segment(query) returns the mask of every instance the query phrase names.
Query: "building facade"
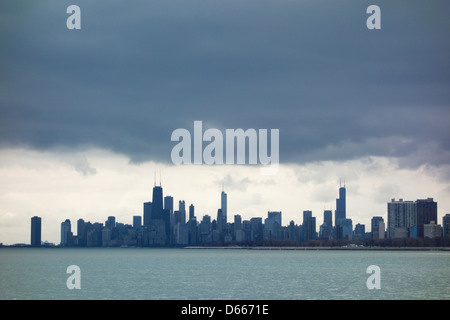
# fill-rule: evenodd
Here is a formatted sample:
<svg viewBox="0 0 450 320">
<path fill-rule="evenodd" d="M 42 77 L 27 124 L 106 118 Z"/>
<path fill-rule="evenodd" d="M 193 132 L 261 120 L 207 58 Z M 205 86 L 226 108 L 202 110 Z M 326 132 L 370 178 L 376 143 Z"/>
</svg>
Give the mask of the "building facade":
<svg viewBox="0 0 450 320">
<path fill-rule="evenodd" d="M 431 221 L 437 222 L 437 203 L 431 197 L 426 199 L 420 199 L 416 200 L 417 228 L 417 235 L 420 239 L 424 237 L 424 225 L 429 223 L 430 225 Z"/>
<path fill-rule="evenodd" d="M 393 199 L 388 203 L 387 210 L 388 225 L 387 228 L 387 238 L 403 238 L 410 237 L 413 232 L 413 226 L 414 228 L 417 224 L 416 202 L 412 201 L 405 201 L 402 199 L 397 200 Z"/>
<path fill-rule="evenodd" d="M 41 246 L 41 217 L 35 216 L 31 218 L 31 246 L 33 247 L 37 247 Z"/>
</svg>

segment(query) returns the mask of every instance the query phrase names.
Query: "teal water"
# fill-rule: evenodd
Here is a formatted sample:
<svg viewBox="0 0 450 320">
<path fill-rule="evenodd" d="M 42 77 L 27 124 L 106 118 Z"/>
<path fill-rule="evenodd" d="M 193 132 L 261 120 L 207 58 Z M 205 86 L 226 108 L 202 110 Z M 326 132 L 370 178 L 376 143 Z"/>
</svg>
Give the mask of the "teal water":
<svg viewBox="0 0 450 320">
<path fill-rule="evenodd" d="M 434 251 L 345 251 L 203 249 L 100 248 L 1 248 L 0 253 L 0 299 L 190 299 L 230 299 L 234 300 L 261 299 L 275 300 L 282 299 L 450 299 L 450 252 Z M 66 272 L 69 265 L 79 265 L 81 289 L 68 290 L 66 282 L 70 275 Z M 368 290 L 366 282 L 370 274 L 366 273 L 368 265 L 377 265 L 380 269 L 380 289 Z"/>
</svg>

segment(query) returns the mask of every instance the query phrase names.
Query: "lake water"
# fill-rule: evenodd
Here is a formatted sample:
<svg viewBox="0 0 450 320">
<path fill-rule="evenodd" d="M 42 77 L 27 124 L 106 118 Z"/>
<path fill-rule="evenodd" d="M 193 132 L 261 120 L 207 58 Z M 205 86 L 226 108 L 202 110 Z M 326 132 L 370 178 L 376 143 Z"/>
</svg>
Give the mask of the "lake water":
<svg viewBox="0 0 450 320">
<path fill-rule="evenodd" d="M 0 299 L 166 299 L 185 300 L 210 299 L 237 300 L 346 299 L 450 299 L 450 252 L 436 251 L 369 251 L 347 250 L 258 250 L 230 249 L 162 249 L 140 248 L 0 248 Z M 69 265 L 79 265 L 81 289 L 68 289 L 66 282 L 71 275 L 66 272 Z M 380 289 L 369 290 L 366 283 L 371 274 L 366 272 L 369 265 L 377 265 L 380 269 Z"/>
</svg>

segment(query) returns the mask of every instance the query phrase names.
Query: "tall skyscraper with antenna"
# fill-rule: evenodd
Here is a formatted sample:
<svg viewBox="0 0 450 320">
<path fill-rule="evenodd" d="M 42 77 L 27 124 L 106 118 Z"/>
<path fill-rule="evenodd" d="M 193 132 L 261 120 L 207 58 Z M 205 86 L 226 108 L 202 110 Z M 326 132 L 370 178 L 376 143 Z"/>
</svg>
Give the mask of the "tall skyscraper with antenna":
<svg viewBox="0 0 450 320">
<path fill-rule="evenodd" d="M 163 217 L 163 192 L 161 184 L 161 179 L 160 181 L 160 185 L 156 187 L 156 170 L 155 172 L 155 178 L 153 191 L 152 206 L 152 219 L 162 219 Z"/>
<path fill-rule="evenodd" d="M 340 182 L 339 194 L 339 198 L 336 199 L 335 221 L 335 226 L 340 226 L 342 220 L 346 219 L 346 194 L 345 181 L 343 188 Z"/>
<path fill-rule="evenodd" d="M 226 225 L 227 221 L 227 195 L 224 191 L 224 187 L 222 188 L 221 197 L 221 209 L 223 217 L 223 221 Z"/>
</svg>

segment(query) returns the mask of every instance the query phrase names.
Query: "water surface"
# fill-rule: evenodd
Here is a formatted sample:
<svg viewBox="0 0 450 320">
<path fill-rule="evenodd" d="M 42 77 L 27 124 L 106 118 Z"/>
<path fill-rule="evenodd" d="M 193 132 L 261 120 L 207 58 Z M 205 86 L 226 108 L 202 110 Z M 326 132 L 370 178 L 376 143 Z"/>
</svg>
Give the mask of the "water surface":
<svg viewBox="0 0 450 320">
<path fill-rule="evenodd" d="M 450 299 L 450 252 L 434 251 L 415 251 L 283 250 L 203 249 L 102 248 L 1 248 L 0 253 L 0 299 L 220 299 L 273 299 Z M 66 272 L 69 265 L 78 265 L 81 271 L 81 289 L 68 290 L 66 283 L 69 276 Z M 368 265 L 380 266 L 380 289 L 368 290 L 366 283 L 369 276 L 366 272 Z"/>
</svg>

